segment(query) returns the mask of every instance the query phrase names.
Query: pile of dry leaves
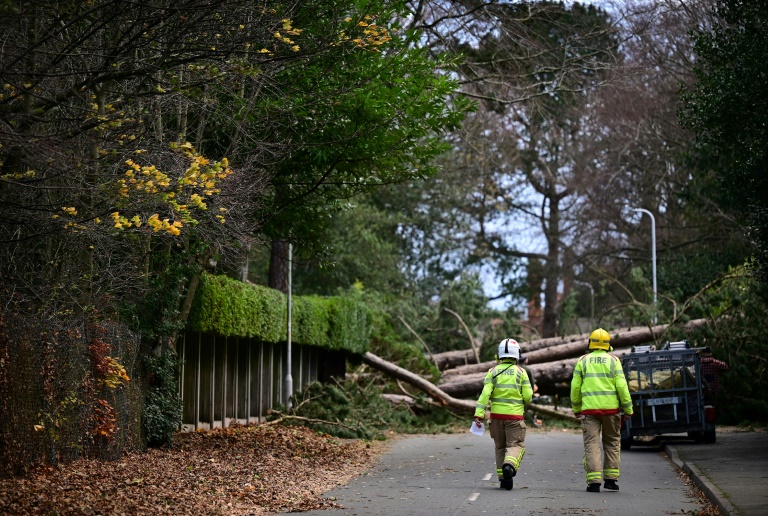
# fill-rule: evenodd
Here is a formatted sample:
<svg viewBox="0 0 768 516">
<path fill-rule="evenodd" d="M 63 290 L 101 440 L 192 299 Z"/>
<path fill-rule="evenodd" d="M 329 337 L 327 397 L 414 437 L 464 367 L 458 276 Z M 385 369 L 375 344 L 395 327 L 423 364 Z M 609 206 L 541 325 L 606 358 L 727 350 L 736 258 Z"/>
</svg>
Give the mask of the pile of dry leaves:
<svg viewBox="0 0 768 516">
<path fill-rule="evenodd" d="M 323 497 L 323 493 L 357 475 L 370 466 L 383 447 L 381 443 L 342 440 L 301 427 L 259 425 L 179 435 L 175 447 L 130 455 L 118 461 L 80 460 L 54 468 L 41 468 L 24 478 L 3 479 L 0 483 L 0 514 L 261 514 L 280 511 L 298 511 L 339 506 L 334 501 Z"/>
</svg>

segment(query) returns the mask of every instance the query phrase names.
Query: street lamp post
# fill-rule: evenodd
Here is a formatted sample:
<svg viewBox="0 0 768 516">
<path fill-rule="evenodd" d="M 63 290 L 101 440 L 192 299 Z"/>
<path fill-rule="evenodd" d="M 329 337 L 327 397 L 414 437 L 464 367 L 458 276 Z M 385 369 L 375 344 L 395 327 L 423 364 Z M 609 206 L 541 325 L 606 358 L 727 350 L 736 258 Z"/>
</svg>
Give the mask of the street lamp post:
<svg viewBox="0 0 768 516">
<path fill-rule="evenodd" d="M 656 247 L 655 224 L 655 217 L 651 212 L 645 209 L 637 208 L 632 208 L 632 211 L 644 213 L 648 215 L 651 219 L 652 227 L 652 267 L 653 289 L 653 320 L 654 326 L 657 322 L 657 286 L 656 263 Z"/>
<path fill-rule="evenodd" d="M 291 396 L 293 395 L 292 362 L 292 243 L 288 243 L 288 259 L 287 288 L 287 345 L 286 376 L 284 381 L 285 385 L 285 405 L 287 409 L 292 408 Z"/>
</svg>

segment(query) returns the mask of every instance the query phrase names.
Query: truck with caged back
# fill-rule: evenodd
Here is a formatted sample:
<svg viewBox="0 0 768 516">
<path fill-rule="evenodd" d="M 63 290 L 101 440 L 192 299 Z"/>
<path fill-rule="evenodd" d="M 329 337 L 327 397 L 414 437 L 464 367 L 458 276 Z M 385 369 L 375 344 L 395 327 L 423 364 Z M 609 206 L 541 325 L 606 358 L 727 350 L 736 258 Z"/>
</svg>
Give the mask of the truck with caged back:
<svg viewBox="0 0 768 516">
<path fill-rule="evenodd" d="M 685 341 L 667 342 L 658 350 L 653 346 L 636 346 L 627 354 L 622 357 L 622 365 L 632 398 L 634 412 L 631 419 L 622 423 L 621 436 L 621 449 L 630 449 L 636 437 L 685 433 L 697 442 L 714 443 L 716 439 L 715 424 L 715 409 L 706 383 L 701 372 L 700 352 L 705 348 L 693 348 Z"/>
</svg>

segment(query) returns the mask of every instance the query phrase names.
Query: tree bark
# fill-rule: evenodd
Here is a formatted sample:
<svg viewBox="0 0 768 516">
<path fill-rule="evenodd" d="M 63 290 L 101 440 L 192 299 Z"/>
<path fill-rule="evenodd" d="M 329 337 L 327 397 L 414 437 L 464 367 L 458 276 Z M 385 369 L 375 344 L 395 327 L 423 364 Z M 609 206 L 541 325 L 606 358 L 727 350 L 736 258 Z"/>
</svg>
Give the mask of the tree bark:
<svg viewBox="0 0 768 516">
<path fill-rule="evenodd" d="M 363 362 L 387 375 L 406 382 L 424 392 L 441 404 L 463 413 L 474 414 L 476 406 L 476 401 L 458 399 L 451 396 L 430 382 L 411 372 L 379 357 L 367 351 L 363 357 Z M 564 420 L 578 421 L 570 411 L 557 411 L 536 405 L 536 406 L 528 406 L 537 413 L 544 414 Z M 408 403 L 402 395 L 386 394 L 385 398 L 392 402 Z M 482 388 L 484 373 L 480 378 L 480 389 L 476 392 L 477 396 Z"/>
<path fill-rule="evenodd" d="M 574 365 L 578 357 L 529 366 L 536 379 L 540 394 L 545 394 L 554 390 L 559 387 L 565 387 L 570 384 Z M 446 395 L 458 397 L 469 397 L 478 396 L 482 389 L 486 371 L 454 375 L 443 381 L 438 382 L 438 386 Z M 613 354 L 620 357 L 629 352 L 629 350 L 622 350 Z"/>
<path fill-rule="evenodd" d="M 560 387 L 567 387 L 570 383 L 574 365 L 578 357 L 587 352 L 586 345 L 573 343 L 559 346 L 562 350 L 559 355 L 567 354 L 571 357 L 531 365 L 530 368 L 535 376 L 540 393 L 544 394 L 548 391 L 552 391 Z M 437 386 L 449 396 L 464 397 L 477 396 L 482 389 L 483 381 L 486 371 L 496 363 L 490 362 L 445 372 Z M 669 325 L 661 325 L 656 327 L 633 330 L 626 333 L 612 336 L 611 344 L 620 350 L 611 353 L 620 357 L 630 352 L 630 348 L 635 345 L 642 344 L 661 337 Z M 698 319 L 687 322 L 683 327 L 689 329 L 700 327 L 707 323 L 707 319 Z M 476 371 L 481 365 L 486 367 L 480 371 Z"/>
<path fill-rule="evenodd" d="M 448 395 L 432 383 L 413 373 L 403 368 L 385 360 L 367 351 L 362 358 L 365 363 L 374 368 L 392 377 L 402 380 L 424 392 L 444 406 L 464 412 L 472 413 L 476 406 L 475 402 L 466 400 L 460 400 Z"/>
<path fill-rule="evenodd" d="M 588 346 L 588 336 L 583 334 L 552 339 L 541 339 L 530 343 L 527 348 L 539 348 L 523 353 L 529 360 L 529 364 L 538 364 L 576 357 L 587 352 Z M 614 349 L 622 349 L 653 341 L 659 341 L 670 325 L 657 325 L 659 326 L 630 329 L 625 329 L 614 331 L 611 337 L 611 344 Z M 496 361 L 489 361 L 478 364 L 470 364 L 443 371 L 442 378 L 446 380 L 460 375 L 485 372 L 494 365 Z M 689 330 L 706 324 L 707 319 L 697 319 L 688 322 L 683 327 Z M 540 347 L 543 342 L 547 347 Z M 439 355 L 435 355 L 436 361 Z"/>
<path fill-rule="evenodd" d="M 468 350 L 451 351 L 434 354 L 433 357 L 435 363 L 439 370 L 443 371 L 460 366 L 477 363 L 473 351 L 468 349 Z"/>
<path fill-rule="evenodd" d="M 388 394 L 386 393 L 381 395 L 384 399 L 388 401 L 393 405 L 404 405 L 411 409 L 416 408 L 416 400 L 412 397 L 407 395 L 397 394 Z"/>
<path fill-rule="evenodd" d="M 459 350 L 440 353 L 434 355 L 435 362 L 438 368 L 443 371 L 456 367 L 472 364 L 477 364 L 472 350 Z M 518 341 L 524 354 L 527 354 L 535 350 L 549 347 L 572 342 L 587 342 L 588 334 L 577 334 L 559 337 L 536 339 L 528 342 Z M 619 333 L 631 330 L 628 328 L 616 331 Z"/>
<path fill-rule="evenodd" d="M 273 240 L 271 250 L 269 270 L 268 287 L 279 290 L 285 294 L 288 289 L 288 242 L 284 240 Z"/>
</svg>

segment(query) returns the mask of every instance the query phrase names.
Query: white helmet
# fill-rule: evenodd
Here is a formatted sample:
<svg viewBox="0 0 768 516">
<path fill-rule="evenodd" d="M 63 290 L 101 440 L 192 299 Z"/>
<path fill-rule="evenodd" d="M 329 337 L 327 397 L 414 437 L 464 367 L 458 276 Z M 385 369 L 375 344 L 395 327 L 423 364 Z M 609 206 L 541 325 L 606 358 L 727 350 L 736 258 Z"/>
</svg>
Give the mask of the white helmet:
<svg viewBox="0 0 768 516">
<path fill-rule="evenodd" d="M 509 338 L 501 341 L 498 348 L 498 353 L 497 355 L 500 359 L 505 357 L 510 358 L 519 359 L 520 355 L 520 348 L 518 342 L 513 339 Z"/>
</svg>

